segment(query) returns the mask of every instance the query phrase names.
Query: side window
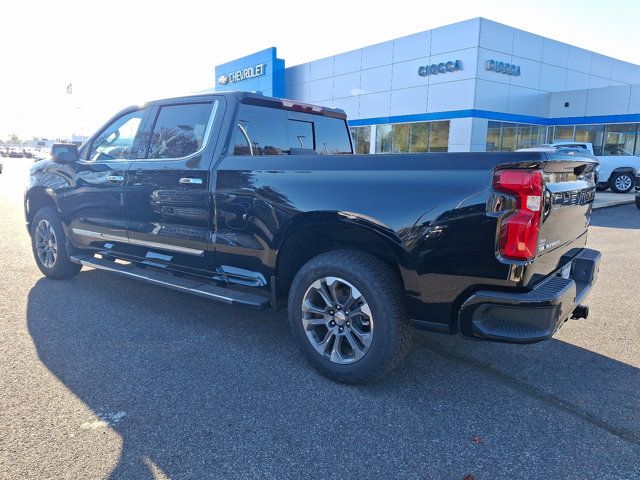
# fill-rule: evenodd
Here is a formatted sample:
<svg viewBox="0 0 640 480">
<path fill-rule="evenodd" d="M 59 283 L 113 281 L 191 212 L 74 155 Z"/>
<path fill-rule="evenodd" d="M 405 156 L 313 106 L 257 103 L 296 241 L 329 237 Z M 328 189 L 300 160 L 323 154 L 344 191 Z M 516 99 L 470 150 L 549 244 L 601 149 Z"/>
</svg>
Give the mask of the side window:
<svg viewBox="0 0 640 480">
<path fill-rule="evenodd" d="M 241 105 L 239 117 L 239 123 L 235 134 L 233 148 L 234 155 L 279 155 L 288 154 L 290 149 L 288 143 L 287 112 L 282 110 L 248 105 Z M 252 145 L 250 150 L 248 142 Z"/>
<path fill-rule="evenodd" d="M 209 103 L 200 103 L 165 106 L 161 107 L 154 125 L 149 144 L 147 158 L 151 159 L 180 158 L 193 154 L 202 148 L 208 123 L 210 118 L 213 104 Z"/>
<path fill-rule="evenodd" d="M 144 110 L 140 110 L 122 116 L 105 129 L 92 143 L 88 159 L 91 161 L 107 161 L 117 159 L 130 159 L 134 153 L 134 142 L 140 130 L 141 121 L 144 115 Z"/>
<path fill-rule="evenodd" d="M 245 126 L 239 124 L 236 128 L 233 145 L 233 155 L 244 156 L 249 156 L 253 155 L 252 147 Z"/>
<path fill-rule="evenodd" d="M 241 105 L 238 124 L 234 136 L 232 146 L 233 155 L 280 155 L 310 153 L 329 154 L 351 154 L 352 150 L 349 131 L 345 121 L 341 119 L 308 114 L 297 118 L 290 118 L 289 111 L 285 110 L 249 105 Z"/>
<path fill-rule="evenodd" d="M 337 118 L 325 117 L 316 115 L 314 117 L 316 141 L 316 152 L 319 154 L 352 154 L 352 149 L 348 128 L 345 120 Z"/>
</svg>

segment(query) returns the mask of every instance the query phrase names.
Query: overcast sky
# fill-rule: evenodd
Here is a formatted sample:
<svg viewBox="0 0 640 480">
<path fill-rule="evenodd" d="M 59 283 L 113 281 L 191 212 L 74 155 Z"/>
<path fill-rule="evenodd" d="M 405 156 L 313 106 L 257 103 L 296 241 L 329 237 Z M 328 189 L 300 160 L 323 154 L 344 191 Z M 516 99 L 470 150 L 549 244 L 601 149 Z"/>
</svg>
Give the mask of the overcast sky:
<svg viewBox="0 0 640 480">
<path fill-rule="evenodd" d="M 120 108 L 155 98 L 205 89 L 214 86 L 214 65 L 275 45 L 289 66 L 474 17 L 480 16 L 640 65 L 640 1 L 552 0 L 507 1 L 499 0 L 378 1 L 360 2 L 325 0 L 315 2 L 270 0 L 225 2 L 180 0 L 147 2 L 134 0 L 82 1 L 52 0 L 40 2 L 25 0 L 4 0 L 2 8 L 0 43 L 3 52 L 0 70 L 0 138 L 5 139 L 12 131 L 27 139 L 33 136 L 64 136 L 72 132 L 89 134 Z M 66 85 L 73 82 L 73 95 L 66 94 Z"/>
</svg>

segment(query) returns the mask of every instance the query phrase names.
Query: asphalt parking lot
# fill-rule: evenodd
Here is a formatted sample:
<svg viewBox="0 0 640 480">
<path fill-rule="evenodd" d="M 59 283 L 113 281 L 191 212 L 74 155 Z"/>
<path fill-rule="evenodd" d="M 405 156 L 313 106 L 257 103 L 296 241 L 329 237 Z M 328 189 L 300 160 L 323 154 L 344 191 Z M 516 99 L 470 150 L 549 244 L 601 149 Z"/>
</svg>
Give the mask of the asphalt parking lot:
<svg viewBox="0 0 640 480">
<path fill-rule="evenodd" d="M 4 170 L 0 180 L 0 478 L 175 478 L 365 478 L 494 479 L 498 478 L 623 479 L 640 478 L 640 324 L 637 305 L 640 256 L 640 211 L 632 204 L 595 211 L 588 246 L 604 252 L 599 281 L 590 298 L 591 314 L 587 321 L 569 321 L 553 340 L 534 345 L 518 346 L 471 342 L 435 334 L 419 334 L 413 351 L 399 369 L 378 384 L 356 387 L 336 384 L 317 374 L 298 354 L 289 337 L 284 312 L 255 313 L 87 269 L 68 282 L 44 279 L 33 262 L 22 216 L 21 196 L 30 160 L 3 158 Z"/>
</svg>

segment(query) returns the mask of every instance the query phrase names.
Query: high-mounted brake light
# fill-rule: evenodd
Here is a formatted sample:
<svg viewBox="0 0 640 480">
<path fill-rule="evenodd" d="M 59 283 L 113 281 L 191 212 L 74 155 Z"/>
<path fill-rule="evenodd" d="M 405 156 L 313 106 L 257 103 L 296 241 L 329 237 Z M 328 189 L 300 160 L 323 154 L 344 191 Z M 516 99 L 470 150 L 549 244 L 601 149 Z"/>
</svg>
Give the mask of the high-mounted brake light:
<svg viewBox="0 0 640 480">
<path fill-rule="evenodd" d="M 323 108 L 319 106 L 302 103 L 298 102 L 294 102 L 287 100 L 282 100 L 282 104 L 284 108 L 300 111 L 307 112 L 312 112 L 321 113 L 323 110 Z"/>
<path fill-rule="evenodd" d="M 524 261 L 533 259 L 536 254 L 541 215 L 543 184 L 542 174 L 540 170 L 507 169 L 495 171 L 493 179 L 493 189 L 514 197 L 515 201 L 515 210 L 501 220 L 499 236 L 499 251 L 502 258 Z"/>
</svg>

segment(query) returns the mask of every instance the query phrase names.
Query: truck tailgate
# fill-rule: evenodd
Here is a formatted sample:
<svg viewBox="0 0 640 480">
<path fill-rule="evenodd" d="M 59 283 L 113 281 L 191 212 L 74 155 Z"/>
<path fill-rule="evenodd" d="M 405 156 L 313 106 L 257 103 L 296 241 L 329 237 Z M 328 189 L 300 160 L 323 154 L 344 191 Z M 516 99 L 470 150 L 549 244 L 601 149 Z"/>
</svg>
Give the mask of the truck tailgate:
<svg viewBox="0 0 640 480">
<path fill-rule="evenodd" d="M 537 251 L 534 263 L 534 283 L 556 270 L 579 252 L 585 245 L 595 192 L 593 170 L 597 162 L 591 157 L 555 154 L 549 156 L 543 170 L 543 176 L 545 184 Z"/>
</svg>

